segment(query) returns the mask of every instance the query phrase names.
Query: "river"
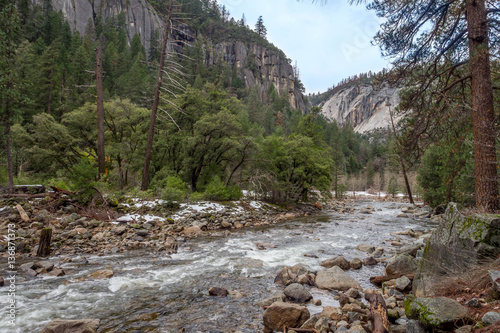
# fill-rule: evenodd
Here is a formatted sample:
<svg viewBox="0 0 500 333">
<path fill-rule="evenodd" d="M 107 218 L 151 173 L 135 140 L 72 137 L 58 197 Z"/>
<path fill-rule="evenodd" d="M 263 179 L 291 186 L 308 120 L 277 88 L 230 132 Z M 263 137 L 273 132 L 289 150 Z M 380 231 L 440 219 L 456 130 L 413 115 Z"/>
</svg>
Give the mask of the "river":
<svg viewBox="0 0 500 333">
<path fill-rule="evenodd" d="M 6 321 L 8 299 L 5 291 L 0 295 L 0 308 L 3 315 L 0 319 L 0 332 L 17 333 L 39 332 L 47 323 L 56 318 L 68 319 L 101 318 L 100 332 L 180 332 L 183 327 L 186 332 L 258 332 L 262 330 L 262 310 L 255 306 L 255 302 L 279 293 L 283 289 L 273 284 L 274 277 L 284 265 L 292 266 L 298 263 L 306 264 L 314 270 L 321 270 L 320 261 L 342 254 L 348 261 L 355 257 L 364 258 L 368 255 L 355 249 L 358 244 L 364 243 L 385 247 L 387 258 L 391 251 L 390 240 L 399 237 L 407 244 L 416 240 L 405 236 L 394 236 L 389 234 L 411 228 L 416 231 L 428 230 L 434 226 L 429 219 L 396 218 L 406 204 L 385 202 L 357 201 L 355 205 L 356 211 L 352 214 L 342 214 L 330 212 L 294 219 L 272 227 L 243 229 L 229 232 L 219 231 L 206 236 L 181 242 L 177 254 L 169 255 L 140 250 L 99 257 L 77 258 L 61 266 L 68 274 L 62 277 L 38 278 L 19 284 L 16 296 L 17 306 L 16 328 L 8 328 Z M 369 282 L 369 276 L 383 275 L 384 269 L 382 263 L 375 266 L 366 266 L 359 270 L 347 271 L 365 288 L 373 287 Z M 111 279 L 66 283 L 99 269 L 113 267 L 115 274 Z M 324 305 L 337 305 L 330 292 L 312 290 L 313 296 L 321 299 Z M 208 297 L 208 290 L 212 287 L 224 287 L 232 293 L 226 297 Z M 321 312 L 322 306 L 307 305 L 311 313 Z M 366 206 L 374 207 L 372 214 L 362 213 Z M 265 250 L 258 249 L 257 242 L 268 243 Z M 56 262 L 62 258 L 49 258 Z"/>
</svg>

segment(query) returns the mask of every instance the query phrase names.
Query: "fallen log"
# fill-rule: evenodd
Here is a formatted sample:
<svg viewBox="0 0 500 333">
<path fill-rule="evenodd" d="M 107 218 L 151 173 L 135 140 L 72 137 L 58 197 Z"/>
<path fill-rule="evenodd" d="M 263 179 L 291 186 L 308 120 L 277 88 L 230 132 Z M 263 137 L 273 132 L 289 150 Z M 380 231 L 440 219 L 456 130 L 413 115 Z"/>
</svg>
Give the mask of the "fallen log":
<svg viewBox="0 0 500 333">
<path fill-rule="evenodd" d="M 370 277 L 370 282 L 376 285 L 381 286 L 383 282 L 385 282 L 405 276 L 409 278 L 409 279 L 413 281 L 414 277 L 414 274 L 396 274 L 394 275 L 390 275 L 378 276 Z"/>
<path fill-rule="evenodd" d="M 27 199 L 36 198 L 42 198 L 46 197 L 51 196 L 51 193 L 42 193 L 40 194 L 5 194 L 0 196 L 2 198 L 29 198 Z"/>
<path fill-rule="evenodd" d="M 25 222 L 29 222 L 30 220 L 29 216 L 27 214 L 20 204 L 17 204 L 16 207 L 20 215 L 22 220 Z"/>
<path fill-rule="evenodd" d="M 388 333 L 389 331 L 390 323 L 388 317 L 386 304 L 384 298 L 381 294 L 375 293 L 365 294 L 365 298 L 370 304 L 370 315 L 371 317 L 373 330 L 371 331 L 374 333 Z"/>
</svg>

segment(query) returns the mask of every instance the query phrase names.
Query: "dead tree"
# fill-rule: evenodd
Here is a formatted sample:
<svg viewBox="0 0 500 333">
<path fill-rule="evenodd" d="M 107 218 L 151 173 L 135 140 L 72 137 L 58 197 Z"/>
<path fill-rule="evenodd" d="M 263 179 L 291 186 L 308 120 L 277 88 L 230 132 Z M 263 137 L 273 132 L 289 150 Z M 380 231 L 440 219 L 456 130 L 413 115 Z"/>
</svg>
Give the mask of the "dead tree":
<svg viewBox="0 0 500 333">
<path fill-rule="evenodd" d="M 97 97 L 97 147 L 98 167 L 99 179 L 103 173 L 104 174 L 105 170 L 105 166 L 104 127 L 104 117 L 103 94 L 103 82 L 102 59 L 102 46 L 98 45 L 96 51 L 96 75 Z"/>
</svg>

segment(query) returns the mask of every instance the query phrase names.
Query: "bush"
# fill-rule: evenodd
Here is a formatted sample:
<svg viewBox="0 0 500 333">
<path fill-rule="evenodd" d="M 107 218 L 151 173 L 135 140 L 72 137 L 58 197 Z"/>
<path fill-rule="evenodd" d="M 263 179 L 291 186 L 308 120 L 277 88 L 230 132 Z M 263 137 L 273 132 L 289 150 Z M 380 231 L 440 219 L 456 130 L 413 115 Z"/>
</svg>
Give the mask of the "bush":
<svg viewBox="0 0 500 333">
<path fill-rule="evenodd" d="M 78 164 L 72 168 L 70 179 L 72 183 L 72 189 L 78 193 L 78 200 L 82 203 L 86 204 L 92 200 L 94 194 L 95 182 L 95 178 L 97 174 L 97 170 L 96 166 L 91 163 L 87 158 L 82 158 Z"/>
<path fill-rule="evenodd" d="M 168 202 L 177 201 L 182 201 L 186 196 L 186 185 L 179 176 L 175 175 L 173 176 L 168 176 L 165 181 L 166 186 L 163 190 L 162 195 L 162 199 Z"/>
<path fill-rule="evenodd" d="M 203 200 L 204 198 L 204 193 L 194 192 L 189 195 L 189 200 L 194 202 L 198 202 Z"/>
<path fill-rule="evenodd" d="M 208 200 L 222 201 L 233 200 L 237 200 L 242 197 L 242 193 L 239 186 L 235 185 L 227 186 L 223 183 L 219 177 L 215 177 L 207 186 L 205 192 L 205 198 Z"/>
</svg>

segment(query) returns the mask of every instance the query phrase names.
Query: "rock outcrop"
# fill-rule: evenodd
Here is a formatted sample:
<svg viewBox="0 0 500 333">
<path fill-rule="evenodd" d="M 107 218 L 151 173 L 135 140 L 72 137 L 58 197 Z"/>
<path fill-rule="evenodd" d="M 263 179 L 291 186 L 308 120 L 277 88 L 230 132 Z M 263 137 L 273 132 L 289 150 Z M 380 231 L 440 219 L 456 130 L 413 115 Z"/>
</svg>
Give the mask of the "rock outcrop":
<svg viewBox="0 0 500 333">
<path fill-rule="evenodd" d="M 483 260 L 496 257 L 500 252 L 500 218 L 496 215 L 476 215 L 464 216 L 458 209 L 456 204 L 450 203 L 447 208 L 442 221 L 432 234 L 424 251 L 424 257 L 413 282 L 413 290 L 418 297 L 425 296 L 431 296 L 439 286 L 441 281 L 446 282 L 451 277 L 466 273 L 476 267 Z"/>
<path fill-rule="evenodd" d="M 322 114 L 329 120 L 335 120 L 340 125 L 350 123 L 354 128 L 356 132 L 365 133 L 380 128 L 387 128 L 390 124 L 390 118 L 389 109 L 393 111 L 400 101 L 399 94 L 399 89 L 393 88 L 383 88 L 375 91 L 371 85 L 364 84 L 360 84 L 344 88 L 336 93 L 322 105 Z"/>
<path fill-rule="evenodd" d="M 52 5 L 55 11 L 61 11 L 73 31 L 77 31 L 84 35 L 90 24 L 95 26 L 95 20 L 99 17 L 104 20 L 113 17 L 117 17 L 119 13 L 123 12 L 125 16 L 125 20 L 127 37 L 129 42 L 135 34 L 138 34 L 146 50 L 149 49 L 151 37 L 154 31 L 160 29 L 163 24 L 161 18 L 153 8 L 147 1 L 133 0 L 95 0 L 91 1 L 81 0 L 52 0 Z M 42 5 L 43 0 L 35 0 L 35 3 Z"/>
</svg>

